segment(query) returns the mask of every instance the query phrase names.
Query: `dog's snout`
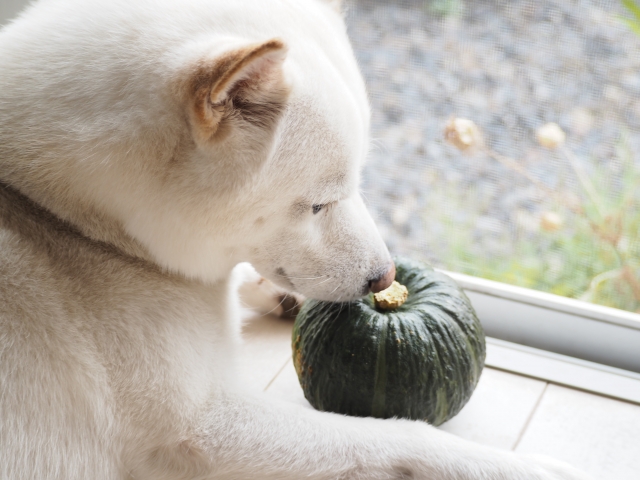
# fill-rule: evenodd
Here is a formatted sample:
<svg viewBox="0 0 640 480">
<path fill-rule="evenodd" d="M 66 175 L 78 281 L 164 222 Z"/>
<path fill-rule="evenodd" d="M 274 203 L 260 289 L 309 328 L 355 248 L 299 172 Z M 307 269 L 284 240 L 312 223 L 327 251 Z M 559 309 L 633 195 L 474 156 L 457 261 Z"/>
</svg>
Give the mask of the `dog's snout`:
<svg viewBox="0 0 640 480">
<path fill-rule="evenodd" d="M 369 290 L 374 293 L 377 293 L 387 288 L 391 285 L 395 278 L 396 270 L 395 265 L 392 261 L 390 266 L 386 272 L 377 278 L 369 281 Z"/>
</svg>

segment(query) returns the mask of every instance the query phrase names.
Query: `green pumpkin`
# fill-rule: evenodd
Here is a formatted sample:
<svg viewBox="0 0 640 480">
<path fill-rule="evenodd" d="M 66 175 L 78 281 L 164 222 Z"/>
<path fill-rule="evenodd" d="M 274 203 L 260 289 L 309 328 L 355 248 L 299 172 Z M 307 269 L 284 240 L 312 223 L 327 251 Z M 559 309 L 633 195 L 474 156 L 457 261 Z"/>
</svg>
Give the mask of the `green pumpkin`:
<svg viewBox="0 0 640 480">
<path fill-rule="evenodd" d="M 425 420 L 434 425 L 439 425 L 456 415 L 468 401 L 479 379 L 484 363 L 486 349 L 483 329 L 467 297 L 451 278 L 420 262 L 396 258 L 396 280 L 408 289 L 408 301 L 393 311 L 380 311 L 374 304 L 373 295 L 349 303 L 335 303 L 307 300 L 296 318 L 292 339 L 294 365 L 306 398 L 316 409 L 357 416 L 370 416 L 382 418 L 397 417 Z"/>
</svg>

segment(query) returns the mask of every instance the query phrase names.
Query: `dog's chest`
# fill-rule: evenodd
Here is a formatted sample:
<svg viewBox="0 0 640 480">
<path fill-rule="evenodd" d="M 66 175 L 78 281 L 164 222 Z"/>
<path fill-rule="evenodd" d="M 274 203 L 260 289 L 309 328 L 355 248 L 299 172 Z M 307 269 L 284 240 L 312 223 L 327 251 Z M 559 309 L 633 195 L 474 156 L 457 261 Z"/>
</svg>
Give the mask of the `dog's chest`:
<svg viewBox="0 0 640 480">
<path fill-rule="evenodd" d="M 175 284 L 159 285 L 155 282 L 146 283 L 139 280 L 129 288 L 137 290 L 138 294 L 128 299 L 125 311 L 119 308 L 106 312 L 103 324 L 96 342 L 102 350 L 102 355 L 110 372 L 109 376 L 118 395 L 136 414 L 157 404 L 173 405 L 179 410 L 199 407 L 223 384 L 233 377 L 235 347 L 238 339 L 233 320 L 236 315 L 233 299 L 228 298 L 226 285 L 205 288 L 199 285 Z M 119 300 L 116 296 L 112 301 L 116 305 Z"/>
</svg>

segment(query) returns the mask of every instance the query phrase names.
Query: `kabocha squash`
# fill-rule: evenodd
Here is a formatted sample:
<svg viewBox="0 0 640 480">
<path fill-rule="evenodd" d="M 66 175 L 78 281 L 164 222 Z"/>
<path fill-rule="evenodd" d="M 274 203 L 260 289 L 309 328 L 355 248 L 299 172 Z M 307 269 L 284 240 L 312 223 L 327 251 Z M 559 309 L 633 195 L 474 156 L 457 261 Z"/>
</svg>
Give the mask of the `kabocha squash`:
<svg viewBox="0 0 640 480">
<path fill-rule="evenodd" d="M 294 365 L 306 398 L 316 409 L 357 416 L 400 417 L 425 420 L 434 425 L 439 425 L 457 414 L 469 399 L 479 379 L 484 363 L 486 349 L 484 332 L 467 297 L 451 278 L 420 262 L 396 258 L 396 280 L 408 290 L 405 303 L 386 311 L 376 305 L 372 295 L 353 302 L 335 303 L 307 300 L 296 318 L 292 339 Z M 391 302 L 403 295 L 397 290 L 389 297 Z"/>
</svg>

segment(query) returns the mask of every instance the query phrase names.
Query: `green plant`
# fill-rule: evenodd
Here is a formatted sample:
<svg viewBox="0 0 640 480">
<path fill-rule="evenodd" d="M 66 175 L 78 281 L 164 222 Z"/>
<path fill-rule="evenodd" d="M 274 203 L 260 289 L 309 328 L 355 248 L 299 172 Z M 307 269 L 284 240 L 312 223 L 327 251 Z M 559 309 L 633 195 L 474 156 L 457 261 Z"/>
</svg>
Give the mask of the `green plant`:
<svg viewBox="0 0 640 480">
<path fill-rule="evenodd" d="M 456 16 L 461 14 L 464 8 L 463 0 L 425 0 L 424 4 L 427 11 L 433 14 L 445 17 L 450 16 Z"/>
<path fill-rule="evenodd" d="M 568 191 L 550 189 L 527 172 L 521 164 L 510 158 L 502 156 L 480 143 L 476 148 L 526 178 L 546 195 L 547 201 L 543 204 L 537 232 L 521 233 L 506 241 L 515 244 L 509 255 L 488 255 L 483 251 L 469 247 L 474 244 L 470 228 L 449 221 L 447 225 L 454 240 L 445 256 L 444 263 L 447 268 L 455 268 L 465 273 L 640 313 L 640 168 L 636 164 L 628 145 L 627 136 L 623 134 L 616 149 L 617 154 L 614 162 L 591 162 L 593 169 L 589 175 L 573 153 L 563 145 L 564 136 L 556 145 L 552 142 L 547 145 L 558 149 L 568 164 L 580 188 L 577 196 Z M 615 172 L 611 173 L 612 164 Z"/>
<path fill-rule="evenodd" d="M 621 0 L 624 7 L 632 14 L 632 18 L 622 18 L 622 21 L 626 23 L 636 34 L 640 35 L 640 6 L 633 0 Z"/>
</svg>

